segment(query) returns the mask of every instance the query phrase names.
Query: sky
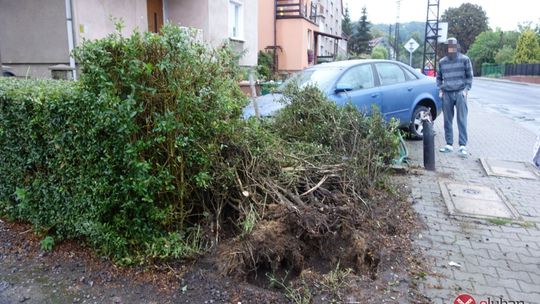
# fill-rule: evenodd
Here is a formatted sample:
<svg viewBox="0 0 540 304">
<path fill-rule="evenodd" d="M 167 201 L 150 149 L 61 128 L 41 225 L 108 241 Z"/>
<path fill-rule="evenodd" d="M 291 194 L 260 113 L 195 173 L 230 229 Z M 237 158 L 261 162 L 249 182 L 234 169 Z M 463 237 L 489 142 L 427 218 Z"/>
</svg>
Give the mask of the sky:
<svg viewBox="0 0 540 304">
<path fill-rule="evenodd" d="M 489 26 L 494 29 L 498 27 L 505 31 L 510 30 L 517 30 L 518 23 L 526 21 L 532 21 L 533 25 L 540 23 L 540 0 L 513 0 L 509 1 L 497 0 L 440 0 L 440 17 L 448 7 L 457 7 L 466 2 L 479 5 L 486 11 L 488 19 Z M 362 7 L 366 5 L 368 20 L 372 23 L 395 23 L 397 15 L 397 0 L 343 0 L 343 4 L 349 7 L 352 21 L 356 21 L 360 18 Z M 417 21 L 426 22 L 428 0 L 401 0 L 399 22 Z"/>
</svg>

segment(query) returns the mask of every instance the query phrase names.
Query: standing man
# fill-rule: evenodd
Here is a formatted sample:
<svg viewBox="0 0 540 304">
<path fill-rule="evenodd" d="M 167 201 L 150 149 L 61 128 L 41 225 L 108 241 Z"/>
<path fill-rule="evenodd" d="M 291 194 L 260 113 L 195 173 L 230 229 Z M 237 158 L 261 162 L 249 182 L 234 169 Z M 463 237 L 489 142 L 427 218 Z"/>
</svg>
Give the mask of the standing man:
<svg viewBox="0 0 540 304">
<path fill-rule="evenodd" d="M 473 76 L 471 60 L 466 56 L 458 52 L 458 43 L 456 38 L 449 38 L 446 43 L 448 48 L 447 56 L 440 60 L 437 72 L 437 85 L 439 89 L 439 95 L 443 100 L 444 128 L 445 134 L 446 146 L 442 147 L 439 151 L 445 153 L 453 152 L 453 129 L 454 107 L 457 111 L 457 120 L 459 135 L 459 154 L 466 157 L 468 154 L 466 146 L 468 141 L 467 130 L 467 118 L 468 110 L 467 101 L 468 91 L 471 89 Z"/>
</svg>

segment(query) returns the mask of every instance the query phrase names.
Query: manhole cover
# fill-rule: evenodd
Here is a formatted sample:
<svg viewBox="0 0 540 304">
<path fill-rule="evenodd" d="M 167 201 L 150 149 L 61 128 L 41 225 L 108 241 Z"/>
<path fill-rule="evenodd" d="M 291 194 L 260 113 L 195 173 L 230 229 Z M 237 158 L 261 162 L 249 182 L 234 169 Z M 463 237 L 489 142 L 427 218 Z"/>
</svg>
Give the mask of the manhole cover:
<svg viewBox="0 0 540 304">
<path fill-rule="evenodd" d="M 463 193 L 464 192 L 468 194 L 480 194 L 481 192 L 477 190 L 468 188 L 467 189 L 463 189 Z"/>
<path fill-rule="evenodd" d="M 457 215 L 481 218 L 500 218 L 517 219 L 520 217 L 518 213 L 499 190 L 495 188 L 484 186 L 456 183 L 449 181 L 440 181 L 439 183 L 444 200 L 450 214 Z"/>
<path fill-rule="evenodd" d="M 510 161 L 501 160 L 486 158 L 481 158 L 480 160 L 484 169 L 488 175 L 493 176 L 509 177 L 513 178 L 530 179 L 540 179 L 540 171 L 531 164 L 526 162 Z"/>
</svg>

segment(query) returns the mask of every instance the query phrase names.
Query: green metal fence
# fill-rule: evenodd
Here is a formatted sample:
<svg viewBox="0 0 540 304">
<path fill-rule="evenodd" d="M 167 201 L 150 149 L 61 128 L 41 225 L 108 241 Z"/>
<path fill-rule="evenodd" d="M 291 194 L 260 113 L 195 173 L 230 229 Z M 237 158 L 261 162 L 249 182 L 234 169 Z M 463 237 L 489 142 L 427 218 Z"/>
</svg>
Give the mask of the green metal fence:
<svg viewBox="0 0 540 304">
<path fill-rule="evenodd" d="M 492 64 L 484 63 L 483 65 L 482 63 L 481 75 L 484 77 L 490 77 L 499 78 L 503 76 L 504 76 L 505 70 L 505 64 Z"/>
</svg>

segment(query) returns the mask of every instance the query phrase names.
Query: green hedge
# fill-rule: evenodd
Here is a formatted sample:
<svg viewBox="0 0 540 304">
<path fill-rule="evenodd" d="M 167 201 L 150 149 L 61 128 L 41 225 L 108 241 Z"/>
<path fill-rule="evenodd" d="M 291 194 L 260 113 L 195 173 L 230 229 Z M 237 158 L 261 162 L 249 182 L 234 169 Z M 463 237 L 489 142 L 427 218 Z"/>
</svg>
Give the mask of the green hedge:
<svg viewBox="0 0 540 304">
<path fill-rule="evenodd" d="M 36 230 L 59 239 L 81 237 L 105 254 L 121 262 L 129 263 L 149 257 L 161 258 L 189 256 L 201 249 L 200 233 L 185 233 L 191 229 L 199 229 L 190 215 L 204 214 L 214 200 L 212 189 L 227 186 L 227 175 L 221 172 L 222 152 L 240 120 L 241 110 L 246 101 L 235 82 L 237 70 L 233 54 L 226 48 L 211 50 L 195 42 L 177 27 L 165 26 L 160 35 L 136 33 L 127 38 L 115 34 L 103 39 L 84 43 L 75 53 L 82 70 L 81 82 L 35 81 L 0 79 L 0 213 L 13 219 L 30 221 Z"/>
</svg>

